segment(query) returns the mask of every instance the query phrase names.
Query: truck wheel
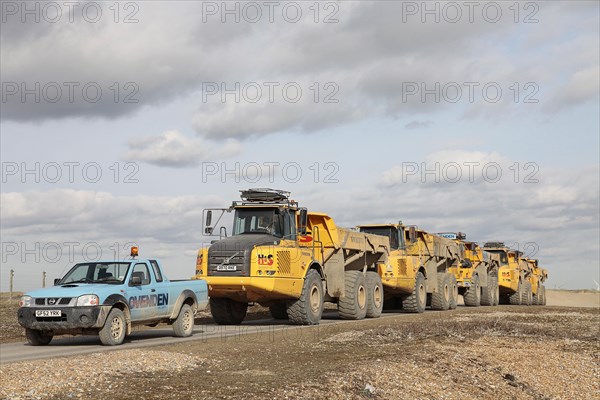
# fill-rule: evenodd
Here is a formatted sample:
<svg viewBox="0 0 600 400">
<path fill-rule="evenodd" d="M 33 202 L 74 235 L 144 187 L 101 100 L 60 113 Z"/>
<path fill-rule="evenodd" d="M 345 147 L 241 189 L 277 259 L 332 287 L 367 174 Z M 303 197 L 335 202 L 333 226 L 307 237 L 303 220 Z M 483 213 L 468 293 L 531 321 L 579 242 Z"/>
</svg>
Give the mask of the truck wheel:
<svg viewBox="0 0 600 400">
<path fill-rule="evenodd" d="M 494 306 L 498 306 L 500 303 L 500 291 L 498 282 L 498 278 L 497 276 L 493 278 L 494 296 Z"/>
<path fill-rule="evenodd" d="M 523 286 L 521 281 L 519 281 L 517 291 L 509 296 L 509 303 L 512 305 L 521 305 L 523 302 L 524 293 L 523 292 Z"/>
<path fill-rule="evenodd" d="M 126 333 L 127 327 L 124 313 L 119 308 L 113 308 L 108 315 L 108 316 L 103 327 L 99 333 L 99 337 L 102 344 L 108 346 L 120 345 L 124 340 Z"/>
<path fill-rule="evenodd" d="M 181 308 L 179 314 L 177 318 L 172 325 L 175 336 L 180 337 L 186 337 L 191 336 L 193 331 L 194 325 L 194 313 L 192 307 L 188 304 L 184 304 Z"/>
<path fill-rule="evenodd" d="M 486 306 L 493 306 L 494 304 L 495 290 L 493 277 L 489 276 L 487 280 L 488 282 L 487 286 L 481 288 L 481 305 Z"/>
<path fill-rule="evenodd" d="M 366 273 L 367 301 L 367 308 L 366 317 L 371 318 L 377 318 L 381 316 L 383 309 L 384 298 L 383 287 L 381 279 L 378 273 L 372 271 Z"/>
<path fill-rule="evenodd" d="M 479 275 L 474 275 L 471 286 L 467 288 L 467 289 L 463 297 L 464 299 L 465 306 L 474 307 L 480 306 L 481 302 L 481 288 L 479 279 Z"/>
<path fill-rule="evenodd" d="M 449 309 L 451 293 L 450 281 L 447 278 L 446 273 L 437 273 L 438 284 L 438 288 L 437 292 L 431 294 L 431 305 L 432 309 L 437 310 L 447 310 Z"/>
<path fill-rule="evenodd" d="M 48 345 L 51 341 L 53 337 L 52 333 L 26 328 L 26 337 L 29 344 L 33 346 L 37 346 Z"/>
<path fill-rule="evenodd" d="M 269 306 L 270 313 L 273 318 L 277 320 L 286 320 L 288 319 L 286 303 L 284 302 L 279 302 Z"/>
<path fill-rule="evenodd" d="M 545 286 L 541 285 L 540 287 L 541 299 L 540 297 L 541 302 L 540 305 L 546 306 L 546 295 Z"/>
<path fill-rule="evenodd" d="M 345 296 L 339 298 L 338 305 L 338 309 L 341 319 L 348 319 L 357 320 L 365 318 L 367 310 L 368 297 L 366 284 L 364 276 L 361 271 L 345 271 Z"/>
<path fill-rule="evenodd" d="M 523 302 L 522 304 L 527 306 L 532 305 L 532 287 L 530 282 L 525 282 L 524 287 Z"/>
<path fill-rule="evenodd" d="M 448 275 L 450 283 L 451 293 L 450 301 L 449 305 L 449 309 L 453 310 L 457 308 L 458 300 L 458 289 L 457 280 L 455 275 L 451 273 L 448 274 Z"/>
<path fill-rule="evenodd" d="M 239 325 L 244 319 L 247 313 L 248 303 L 240 302 L 227 298 L 216 298 L 210 297 L 210 308 L 213 319 L 217 324 L 224 325 Z"/>
<path fill-rule="evenodd" d="M 425 276 L 420 272 L 418 272 L 415 278 L 415 285 L 412 294 L 406 297 L 402 301 L 402 305 L 404 310 L 410 313 L 423 313 L 426 307 L 427 297 L 425 282 Z"/>
<path fill-rule="evenodd" d="M 287 314 L 291 323 L 299 325 L 317 325 L 321 319 L 324 305 L 324 293 L 323 286 L 320 274 L 316 270 L 312 269 L 307 272 L 304 282 L 301 294 L 299 299 L 287 302 Z"/>
</svg>

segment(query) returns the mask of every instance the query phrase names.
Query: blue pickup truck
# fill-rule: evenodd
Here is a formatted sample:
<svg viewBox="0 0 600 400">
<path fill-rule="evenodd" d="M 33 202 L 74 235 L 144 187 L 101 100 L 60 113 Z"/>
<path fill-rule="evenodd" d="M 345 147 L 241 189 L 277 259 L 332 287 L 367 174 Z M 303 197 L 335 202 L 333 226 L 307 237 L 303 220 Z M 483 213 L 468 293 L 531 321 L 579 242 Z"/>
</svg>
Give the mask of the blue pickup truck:
<svg viewBox="0 0 600 400">
<path fill-rule="evenodd" d="M 103 345 L 118 345 L 122 343 L 126 335 L 131 333 L 133 325 L 144 325 L 155 326 L 159 323 L 171 324 L 176 336 L 183 337 L 192 335 L 195 313 L 208 305 L 207 283 L 201 280 L 169 281 L 164 274 L 159 261 L 151 259 L 135 259 L 133 256 L 131 260 L 121 261 L 98 261 L 81 263 L 74 265 L 62 279 L 56 279 L 53 287 L 29 292 L 22 296 L 18 313 L 18 323 L 25 328 L 28 342 L 32 345 L 47 345 L 55 334 L 83 334 L 98 335 Z M 137 255 L 137 249 L 132 252 L 132 256 Z"/>
</svg>

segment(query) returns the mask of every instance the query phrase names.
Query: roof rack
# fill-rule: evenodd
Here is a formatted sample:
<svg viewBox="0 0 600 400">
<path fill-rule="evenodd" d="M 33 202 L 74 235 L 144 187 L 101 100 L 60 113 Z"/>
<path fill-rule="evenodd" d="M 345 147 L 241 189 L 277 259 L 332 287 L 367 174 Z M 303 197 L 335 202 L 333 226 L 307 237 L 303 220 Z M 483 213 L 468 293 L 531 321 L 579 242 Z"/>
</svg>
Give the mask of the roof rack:
<svg viewBox="0 0 600 400">
<path fill-rule="evenodd" d="M 506 247 L 504 243 L 505 242 L 501 242 L 497 241 L 498 242 L 485 242 L 483 247 L 486 248 L 504 248 Z"/>
<path fill-rule="evenodd" d="M 252 188 L 254 189 L 240 190 L 242 202 L 234 201 L 232 205 L 233 207 L 238 206 L 263 204 L 274 205 L 282 205 L 290 207 L 298 207 L 298 203 L 294 200 L 289 199 L 290 192 L 286 191 L 267 188 Z"/>
</svg>

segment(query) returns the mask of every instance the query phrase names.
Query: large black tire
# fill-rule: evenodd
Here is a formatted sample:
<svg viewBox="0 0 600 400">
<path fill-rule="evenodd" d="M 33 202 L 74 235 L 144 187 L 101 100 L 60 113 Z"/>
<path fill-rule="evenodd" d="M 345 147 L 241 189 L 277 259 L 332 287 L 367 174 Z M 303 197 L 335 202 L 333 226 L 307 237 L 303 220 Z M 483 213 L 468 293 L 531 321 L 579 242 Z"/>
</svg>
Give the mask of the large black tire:
<svg viewBox="0 0 600 400">
<path fill-rule="evenodd" d="M 449 273 L 450 284 L 451 292 L 451 296 L 449 305 L 449 309 L 453 310 L 457 308 L 458 302 L 458 287 L 457 280 L 455 275 L 451 273 Z"/>
<path fill-rule="evenodd" d="M 26 328 L 26 337 L 29 344 L 33 346 L 39 346 L 48 345 L 51 341 L 53 337 L 52 333 Z"/>
<path fill-rule="evenodd" d="M 437 288 L 437 292 L 432 293 L 431 300 L 431 306 L 433 310 L 448 310 L 450 305 L 451 289 L 450 281 L 448 275 L 445 273 L 438 273 L 437 276 L 438 284 Z"/>
<path fill-rule="evenodd" d="M 319 323 L 322 317 L 324 301 L 324 292 L 322 280 L 320 275 L 316 270 L 312 269 L 307 272 L 304 282 L 301 294 L 299 299 L 287 302 L 287 314 L 291 323 L 298 325 L 315 325 Z"/>
<path fill-rule="evenodd" d="M 495 295 L 496 289 L 494 286 L 494 280 L 492 276 L 488 276 L 487 285 L 481 289 L 481 306 L 493 306 L 495 301 Z"/>
<path fill-rule="evenodd" d="M 524 286 L 524 295 L 522 304 L 528 306 L 532 305 L 532 295 L 533 297 L 531 283 L 527 281 L 523 286 Z"/>
<path fill-rule="evenodd" d="M 235 301 L 228 298 L 216 298 L 210 297 L 210 308 L 213 319 L 217 324 L 224 325 L 239 325 L 244 319 L 247 313 L 248 303 Z"/>
<path fill-rule="evenodd" d="M 524 286 L 521 281 L 519 281 L 517 291 L 510 295 L 509 298 L 509 304 L 514 305 L 519 305 L 523 304 L 524 292 Z"/>
<path fill-rule="evenodd" d="M 384 296 L 383 287 L 381 279 L 377 272 L 370 271 L 366 273 L 367 302 L 367 306 L 366 317 L 371 318 L 377 318 L 381 316 L 383 310 Z"/>
<path fill-rule="evenodd" d="M 491 278 L 492 282 L 492 285 L 494 289 L 493 294 L 493 306 L 498 306 L 500 303 L 500 294 L 498 280 L 498 278 L 499 277 L 495 276 Z"/>
<path fill-rule="evenodd" d="M 345 296 L 341 297 L 338 302 L 338 308 L 339 314 L 342 319 L 360 320 L 365 318 L 367 311 L 368 296 L 367 293 L 368 292 L 365 278 L 361 271 L 345 271 Z"/>
<path fill-rule="evenodd" d="M 189 304 L 184 304 L 180 310 L 177 318 L 172 325 L 175 336 L 180 337 L 187 337 L 192 335 L 194 326 L 194 312 L 192 308 Z"/>
<path fill-rule="evenodd" d="M 273 318 L 277 320 L 287 320 L 288 318 L 287 310 L 287 306 L 285 302 L 280 302 L 269 305 L 269 309 L 270 313 Z"/>
<path fill-rule="evenodd" d="M 467 288 L 463 296 L 465 306 L 472 307 L 477 307 L 481 305 L 481 288 L 479 279 L 479 275 L 474 275 L 472 281 L 471 286 Z"/>
<path fill-rule="evenodd" d="M 103 327 L 99 332 L 99 337 L 102 344 L 108 346 L 113 346 L 122 344 L 126 335 L 127 329 L 127 325 L 124 312 L 117 308 L 113 308 L 108 315 Z"/>
<path fill-rule="evenodd" d="M 540 305 L 545 306 L 546 304 L 546 292 L 545 287 L 544 285 L 540 285 L 539 290 L 540 295 L 541 293 L 540 301 Z"/>
<path fill-rule="evenodd" d="M 418 272 L 415 278 L 415 285 L 411 294 L 402 300 L 402 306 L 404 311 L 411 313 L 422 313 L 425 311 L 427 300 L 427 296 L 425 283 L 425 279 L 424 275 L 420 272 Z"/>
</svg>

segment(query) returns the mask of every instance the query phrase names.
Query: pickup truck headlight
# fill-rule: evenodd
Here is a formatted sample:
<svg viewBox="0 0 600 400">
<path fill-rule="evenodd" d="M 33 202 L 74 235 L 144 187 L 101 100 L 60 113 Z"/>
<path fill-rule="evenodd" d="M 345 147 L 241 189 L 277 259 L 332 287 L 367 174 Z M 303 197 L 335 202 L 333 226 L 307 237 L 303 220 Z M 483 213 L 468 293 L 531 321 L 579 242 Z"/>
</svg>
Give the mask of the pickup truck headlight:
<svg viewBox="0 0 600 400">
<path fill-rule="evenodd" d="M 95 306 L 99 304 L 99 301 L 98 296 L 94 295 L 84 295 L 79 297 L 78 296 L 76 306 Z"/>
<path fill-rule="evenodd" d="M 22 307 L 31 307 L 33 303 L 33 300 L 31 296 L 22 296 L 20 299 L 19 306 Z"/>
</svg>

